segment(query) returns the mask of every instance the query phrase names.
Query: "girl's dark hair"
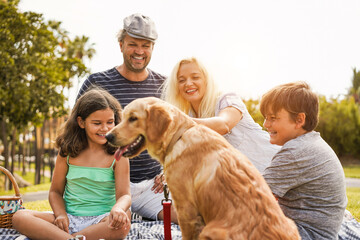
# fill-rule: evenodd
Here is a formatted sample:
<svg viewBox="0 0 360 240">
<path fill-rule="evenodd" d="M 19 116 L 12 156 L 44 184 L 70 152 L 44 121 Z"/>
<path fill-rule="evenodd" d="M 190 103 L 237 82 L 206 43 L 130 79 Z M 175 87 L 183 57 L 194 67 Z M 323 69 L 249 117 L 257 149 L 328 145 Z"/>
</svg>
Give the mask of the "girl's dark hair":
<svg viewBox="0 0 360 240">
<path fill-rule="evenodd" d="M 81 116 L 80 117 L 84 120 L 91 114 L 96 111 L 105 109 L 109 108 L 113 110 L 115 119 L 115 126 L 121 121 L 120 116 L 122 109 L 120 104 L 111 94 L 104 90 L 98 87 L 93 87 L 87 91 L 77 100 L 67 121 L 63 125 L 59 131 L 56 140 L 56 147 L 59 148 L 59 154 L 63 157 L 69 156 L 74 158 L 78 156 L 81 152 L 88 147 L 88 143 L 86 134 L 85 129 L 80 128 L 77 121 L 77 117 Z M 117 148 L 111 147 L 107 142 L 104 146 L 105 151 L 111 155 L 115 153 L 116 149 Z"/>
</svg>

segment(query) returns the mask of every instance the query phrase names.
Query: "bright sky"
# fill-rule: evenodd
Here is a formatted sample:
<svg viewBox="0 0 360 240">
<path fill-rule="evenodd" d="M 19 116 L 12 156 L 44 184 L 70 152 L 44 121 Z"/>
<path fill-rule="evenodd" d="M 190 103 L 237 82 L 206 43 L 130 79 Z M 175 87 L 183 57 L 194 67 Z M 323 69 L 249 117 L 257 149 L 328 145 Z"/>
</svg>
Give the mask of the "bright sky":
<svg viewBox="0 0 360 240">
<path fill-rule="evenodd" d="M 151 17 L 155 22 L 159 36 L 148 68 L 168 76 L 176 62 L 185 57 L 195 56 L 200 58 L 208 67 L 222 89 L 226 91 L 235 91 L 245 98 L 258 98 L 269 89 L 279 84 L 300 80 L 307 81 L 315 92 L 330 97 L 346 94 L 350 86 L 354 68 L 360 71 L 360 0 L 354 0 L 223 0 L 219 1 L 203 0 L 140 0 L 132 1 L 110 0 L 101 1 L 95 0 L 64 0 L 60 1 L 38 0 L 20 0 L 20 9 L 44 14 L 45 19 L 61 21 L 63 26 L 72 36 L 83 35 L 90 37 L 90 42 L 95 43 L 96 54 L 88 65 L 92 72 L 103 71 L 122 63 L 122 56 L 115 36 L 123 24 L 123 18 L 137 12 Z M 77 89 L 76 83 L 70 94 L 70 102 L 74 101 Z M 80 79 L 80 84 L 86 79 Z"/>
</svg>

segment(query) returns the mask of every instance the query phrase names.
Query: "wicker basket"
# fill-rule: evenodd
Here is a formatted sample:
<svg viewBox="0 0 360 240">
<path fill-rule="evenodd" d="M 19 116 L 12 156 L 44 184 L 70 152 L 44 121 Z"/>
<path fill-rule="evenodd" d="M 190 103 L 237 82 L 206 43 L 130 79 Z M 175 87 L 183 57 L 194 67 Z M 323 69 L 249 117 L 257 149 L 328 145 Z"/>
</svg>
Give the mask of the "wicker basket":
<svg viewBox="0 0 360 240">
<path fill-rule="evenodd" d="M 11 181 L 15 191 L 15 196 L 0 196 L 0 228 L 12 228 L 12 217 L 17 210 L 21 208 L 22 208 L 22 200 L 20 195 L 20 191 L 15 179 L 11 173 L 11 172 L 4 168 L 0 166 L 0 171 L 4 173 Z"/>
</svg>

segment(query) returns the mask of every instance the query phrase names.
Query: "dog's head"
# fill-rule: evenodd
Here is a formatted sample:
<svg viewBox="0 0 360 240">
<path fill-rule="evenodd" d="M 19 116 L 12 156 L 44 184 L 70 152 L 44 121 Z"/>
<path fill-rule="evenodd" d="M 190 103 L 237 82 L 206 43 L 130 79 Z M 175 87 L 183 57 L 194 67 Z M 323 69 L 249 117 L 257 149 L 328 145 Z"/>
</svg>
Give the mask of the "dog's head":
<svg viewBox="0 0 360 240">
<path fill-rule="evenodd" d="M 115 155 L 118 160 L 122 156 L 131 158 L 138 155 L 147 148 L 152 156 L 159 159 L 166 149 L 172 137 L 177 132 L 178 125 L 174 119 L 177 115 L 182 114 L 181 112 L 169 104 L 159 99 L 152 97 L 142 98 L 133 101 L 125 107 L 122 113 L 122 119 L 120 123 L 107 133 L 106 138 L 110 144 L 119 148 Z"/>
</svg>

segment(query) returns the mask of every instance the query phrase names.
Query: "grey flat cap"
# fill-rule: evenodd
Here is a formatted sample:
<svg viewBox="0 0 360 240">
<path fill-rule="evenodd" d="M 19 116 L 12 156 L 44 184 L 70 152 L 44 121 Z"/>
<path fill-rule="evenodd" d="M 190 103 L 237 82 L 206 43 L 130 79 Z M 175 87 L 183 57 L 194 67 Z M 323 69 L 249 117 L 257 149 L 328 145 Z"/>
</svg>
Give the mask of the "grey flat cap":
<svg viewBox="0 0 360 240">
<path fill-rule="evenodd" d="M 138 13 L 136 13 L 129 16 L 124 19 L 124 28 L 129 36 L 136 38 L 148 40 L 153 42 L 157 39 L 158 35 L 155 26 L 154 22 L 148 17 Z"/>
</svg>

